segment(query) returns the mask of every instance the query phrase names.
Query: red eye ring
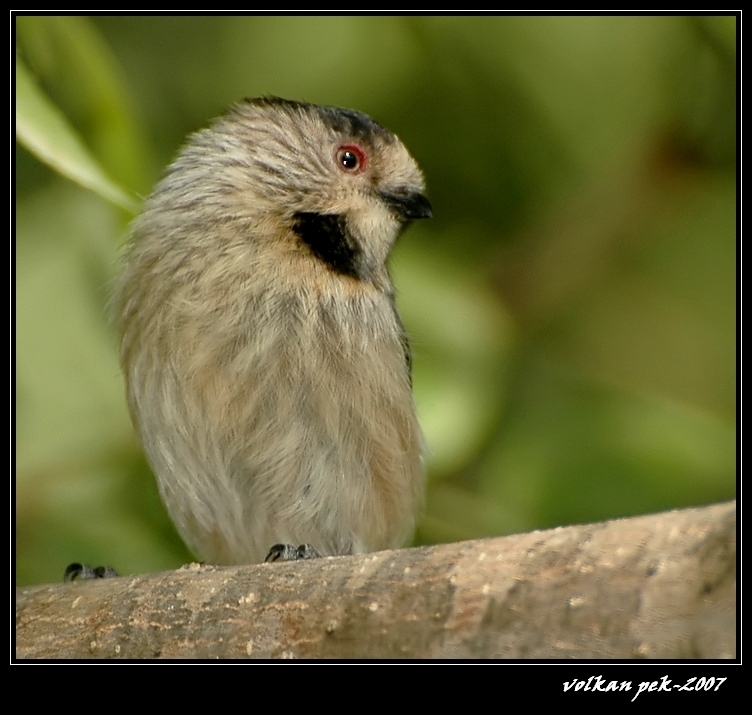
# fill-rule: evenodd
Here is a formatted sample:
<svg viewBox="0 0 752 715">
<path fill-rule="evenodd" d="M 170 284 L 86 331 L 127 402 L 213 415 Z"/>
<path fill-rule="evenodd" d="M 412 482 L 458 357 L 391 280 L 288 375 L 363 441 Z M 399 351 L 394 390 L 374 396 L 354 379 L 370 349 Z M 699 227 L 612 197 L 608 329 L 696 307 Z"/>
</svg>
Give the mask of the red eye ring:
<svg viewBox="0 0 752 715">
<path fill-rule="evenodd" d="M 337 164 L 340 169 L 346 172 L 355 174 L 363 172 L 367 165 L 367 156 L 363 149 L 357 145 L 351 144 L 346 144 L 338 147 L 335 153 L 335 159 Z"/>
</svg>

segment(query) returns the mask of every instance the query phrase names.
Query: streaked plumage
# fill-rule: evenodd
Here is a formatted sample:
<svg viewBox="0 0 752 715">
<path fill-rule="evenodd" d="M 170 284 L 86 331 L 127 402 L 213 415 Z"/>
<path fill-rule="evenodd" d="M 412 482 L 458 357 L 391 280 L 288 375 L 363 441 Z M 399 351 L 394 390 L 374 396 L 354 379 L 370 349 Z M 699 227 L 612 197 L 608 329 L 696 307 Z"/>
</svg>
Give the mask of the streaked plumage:
<svg viewBox="0 0 752 715">
<path fill-rule="evenodd" d="M 408 221 L 431 215 L 419 169 L 397 137 L 358 112 L 270 98 L 244 101 L 191 138 L 152 193 L 134 224 L 115 301 L 129 406 L 139 436 L 156 475 L 162 497 L 182 537 L 199 558 L 214 563 L 260 562 L 274 543 L 310 544 L 322 555 L 348 554 L 401 546 L 411 534 L 422 494 L 421 436 L 412 401 L 408 343 L 395 306 L 394 291 L 386 266 L 394 242 Z"/>
</svg>

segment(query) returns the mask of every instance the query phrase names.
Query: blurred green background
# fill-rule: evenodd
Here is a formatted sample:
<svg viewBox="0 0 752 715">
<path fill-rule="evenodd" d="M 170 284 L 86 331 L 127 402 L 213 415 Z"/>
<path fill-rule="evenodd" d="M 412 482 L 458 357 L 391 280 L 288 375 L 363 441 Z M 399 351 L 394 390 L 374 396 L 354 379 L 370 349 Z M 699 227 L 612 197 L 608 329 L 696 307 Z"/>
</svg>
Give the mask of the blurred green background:
<svg viewBox="0 0 752 715">
<path fill-rule="evenodd" d="M 173 531 L 129 424 L 107 303 L 130 211 L 121 207 L 147 194 L 186 136 L 239 98 L 267 94 L 358 108 L 398 133 L 424 168 L 436 218 L 412 226 L 394 251 L 393 268 L 401 310 L 413 342 L 416 397 L 428 444 L 429 491 L 415 543 L 434 543 L 606 519 L 734 498 L 736 479 L 736 17 L 455 17 L 174 16 L 28 17 L 15 17 L 17 49 L 16 258 L 16 575 L 18 585 L 59 581 L 69 561 L 115 565 L 123 574 L 173 568 L 191 559 Z M 119 201 L 117 185 L 131 198 Z"/>
</svg>

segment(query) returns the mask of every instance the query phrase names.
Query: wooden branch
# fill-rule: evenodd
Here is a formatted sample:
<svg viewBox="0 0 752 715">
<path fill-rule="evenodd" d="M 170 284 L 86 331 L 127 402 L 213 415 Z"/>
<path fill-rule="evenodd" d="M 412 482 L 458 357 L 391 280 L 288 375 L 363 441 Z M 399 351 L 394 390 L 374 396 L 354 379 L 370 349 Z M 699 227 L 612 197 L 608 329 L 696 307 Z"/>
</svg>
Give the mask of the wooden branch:
<svg viewBox="0 0 752 715">
<path fill-rule="evenodd" d="M 734 658 L 736 654 L 735 614 L 736 516 L 733 503 L 497 538 L 348 557 L 237 567 L 190 566 L 171 572 L 18 589 L 16 596 L 16 653 L 18 658 L 611 658 Z"/>
</svg>

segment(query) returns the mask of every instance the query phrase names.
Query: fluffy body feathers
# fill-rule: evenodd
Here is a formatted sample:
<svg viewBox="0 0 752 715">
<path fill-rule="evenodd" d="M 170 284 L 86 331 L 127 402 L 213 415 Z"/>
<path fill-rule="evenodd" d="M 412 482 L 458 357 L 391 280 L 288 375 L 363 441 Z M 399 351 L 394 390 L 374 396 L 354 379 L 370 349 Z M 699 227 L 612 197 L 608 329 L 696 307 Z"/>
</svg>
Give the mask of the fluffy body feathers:
<svg viewBox="0 0 752 715">
<path fill-rule="evenodd" d="M 430 216 L 419 168 L 398 139 L 367 117 L 354 111 L 269 98 L 240 103 L 208 128 L 193 135 L 147 201 L 142 214 L 135 220 L 115 301 L 129 406 L 139 437 L 157 477 L 161 495 L 182 537 L 199 558 L 214 563 L 260 562 L 274 543 L 311 544 L 322 555 L 347 554 L 400 546 L 411 534 L 423 489 L 420 431 L 413 408 L 408 344 L 396 308 L 386 263 L 395 240 L 409 220 Z"/>
</svg>

